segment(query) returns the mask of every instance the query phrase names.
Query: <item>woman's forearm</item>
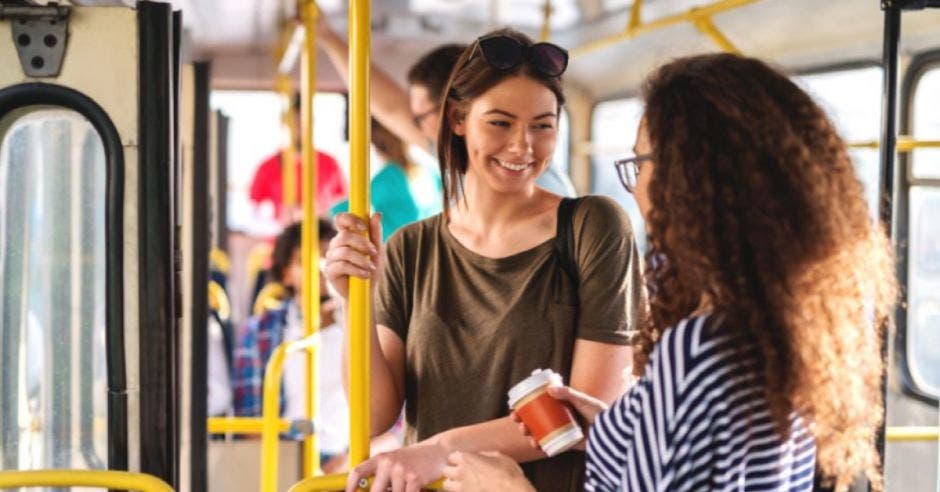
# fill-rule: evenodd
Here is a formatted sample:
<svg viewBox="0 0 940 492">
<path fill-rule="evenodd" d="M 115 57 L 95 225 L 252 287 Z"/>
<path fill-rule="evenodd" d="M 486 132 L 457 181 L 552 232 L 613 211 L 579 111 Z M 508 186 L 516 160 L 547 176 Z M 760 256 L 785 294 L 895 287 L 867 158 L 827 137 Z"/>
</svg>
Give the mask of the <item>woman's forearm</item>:
<svg viewBox="0 0 940 492">
<path fill-rule="evenodd" d="M 547 456 L 540 449 L 534 448 L 530 445 L 528 438 L 519 431 L 518 424 L 513 422 L 509 416 L 477 424 L 455 428 L 438 434 L 426 440 L 444 447 L 449 452 L 459 451 L 470 452 L 498 451 L 521 463 L 545 458 Z"/>
<path fill-rule="evenodd" d="M 397 421 L 403 401 L 403 390 L 396 381 L 383 352 L 374 320 L 370 320 L 370 351 L 369 355 L 370 377 L 370 436 L 377 436 L 388 430 Z M 348 398 L 350 390 L 350 338 L 347 331 L 347 336 L 344 344 L 343 357 L 343 382 Z"/>
</svg>

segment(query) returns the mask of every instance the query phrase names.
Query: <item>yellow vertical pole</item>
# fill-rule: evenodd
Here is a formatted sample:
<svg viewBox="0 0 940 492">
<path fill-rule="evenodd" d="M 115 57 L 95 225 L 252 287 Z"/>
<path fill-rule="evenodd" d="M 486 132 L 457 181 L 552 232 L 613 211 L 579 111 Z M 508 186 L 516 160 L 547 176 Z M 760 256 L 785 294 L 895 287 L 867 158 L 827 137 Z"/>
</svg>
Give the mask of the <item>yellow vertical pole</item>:
<svg viewBox="0 0 940 492">
<path fill-rule="evenodd" d="M 540 42 L 548 42 L 551 34 L 551 18 L 554 12 L 551 0 L 545 0 L 542 8 L 543 20 L 540 32 Z"/>
<path fill-rule="evenodd" d="M 305 33 L 301 62 L 302 172 L 302 200 L 303 214 L 301 259 L 303 268 L 302 303 L 305 337 L 320 330 L 319 234 L 315 205 L 315 194 L 318 179 L 313 134 L 313 100 L 316 88 L 316 47 L 315 40 L 316 6 L 313 0 L 301 0 L 301 15 Z M 319 358 L 319 343 L 309 347 L 306 352 L 306 391 L 305 412 L 307 419 L 313 419 L 317 413 L 317 371 L 316 362 Z M 317 437 L 315 431 L 304 439 L 303 477 L 309 477 L 319 470 L 320 464 Z"/>
<path fill-rule="evenodd" d="M 631 9 L 631 13 L 628 24 L 627 28 L 627 32 L 632 32 L 638 28 L 641 24 L 641 13 L 643 2 L 643 0 L 634 0 Z"/>
<path fill-rule="evenodd" d="M 350 153 L 351 171 L 350 212 L 356 216 L 368 221 L 369 211 L 369 175 L 370 115 L 369 111 L 370 45 L 370 0 L 350 0 L 349 18 L 350 34 L 349 64 L 350 68 Z M 350 423 L 350 468 L 369 458 L 370 410 L 369 388 L 370 320 L 369 281 L 351 276 L 349 284 L 350 307 L 349 311 Z"/>
<path fill-rule="evenodd" d="M 278 74 L 276 84 L 277 89 L 283 99 L 284 109 L 282 116 L 282 122 L 286 137 L 281 154 L 282 189 L 282 216 L 276 219 L 284 221 L 289 220 L 290 214 L 296 203 L 296 172 L 295 167 L 296 155 L 295 151 L 296 145 L 295 137 L 296 133 L 296 116 L 292 101 L 293 86 L 290 76 L 286 74 Z"/>
</svg>

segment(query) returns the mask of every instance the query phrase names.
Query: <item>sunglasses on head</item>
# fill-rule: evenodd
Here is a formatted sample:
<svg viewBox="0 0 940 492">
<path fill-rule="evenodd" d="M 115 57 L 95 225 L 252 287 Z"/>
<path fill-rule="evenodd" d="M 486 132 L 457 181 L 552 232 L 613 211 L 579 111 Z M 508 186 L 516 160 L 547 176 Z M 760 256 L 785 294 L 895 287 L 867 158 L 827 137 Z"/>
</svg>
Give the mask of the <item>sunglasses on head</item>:
<svg viewBox="0 0 940 492">
<path fill-rule="evenodd" d="M 478 49 L 488 64 L 500 71 L 509 71 L 526 61 L 537 71 L 543 75 L 550 77 L 558 77 L 565 72 L 568 62 L 568 51 L 554 44 L 542 42 L 528 46 L 524 45 L 514 38 L 503 35 L 494 35 L 478 38 L 470 58 L 472 60 Z"/>
</svg>

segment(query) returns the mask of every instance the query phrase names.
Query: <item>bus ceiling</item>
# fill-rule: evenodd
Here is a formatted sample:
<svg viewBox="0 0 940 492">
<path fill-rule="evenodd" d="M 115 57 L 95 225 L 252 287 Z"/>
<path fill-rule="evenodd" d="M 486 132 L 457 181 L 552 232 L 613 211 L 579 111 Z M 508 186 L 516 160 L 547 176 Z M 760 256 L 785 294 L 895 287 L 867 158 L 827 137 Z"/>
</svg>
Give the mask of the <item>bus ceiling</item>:
<svg viewBox="0 0 940 492">
<path fill-rule="evenodd" d="M 683 21 L 634 36 L 626 35 L 634 7 L 640 7 L 637 21 L 653 25 L 664 19 L 722 4 L 733 6 L 707 18 L 720 35 L 743 54 L 761 57 L 793 71 L 852 61 L 878 62 L 881 52 L 883 17 L 877 1 L 843 0 L 644 0 L 575 0 L 375 0 L 372 6 L 373 58 L 402 81 L 409 64 L 436 43 L 467 42 L 495 26 L 510 25 L 539 38 L 545 19 L 545 4 L 550 1 L 551 11 L 547 31 L 552 41 L 571 50 L 574 58 L 566 77 L 567 83 L 595 101 L 635 93 L 645 74 L 672 57 L 721 49 L 701 25 Z M 207 59 L 213 62 L 213 87 L 223 89 L 273 89 L 276 47 L 284 22 L 297 16 L 295 0 L 169 0 L 182 13 L 186 32 L 184 50 L 190 59 Z M 940 11 L 935 9 L 904 17 L 902 56 L 940 47 L 936 26 L 940 25 Z M 347 3 L 339 0 L 322 0 L 317 3 L 336 29 L 346 30 Z M 321 90 L 345 90 L 341 80 L 327 63 L 318 68 Z M 71 3 L 85 5 L 127 5 L 131 0 L 84 0 Z M 910 4 L 929 3 L 937 0 L 907 0 Z"/>
</svg>

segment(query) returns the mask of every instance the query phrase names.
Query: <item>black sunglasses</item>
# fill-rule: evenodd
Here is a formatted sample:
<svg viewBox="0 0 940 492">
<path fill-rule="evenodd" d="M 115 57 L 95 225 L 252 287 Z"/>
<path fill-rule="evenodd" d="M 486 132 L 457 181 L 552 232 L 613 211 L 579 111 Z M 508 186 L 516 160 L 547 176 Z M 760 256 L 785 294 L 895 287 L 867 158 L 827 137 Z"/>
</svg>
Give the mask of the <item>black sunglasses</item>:
<svg viewBox="0 0 940 492">
<path fill-rule="evenodd" d="M 478 48 L 484 59 L 493 67 L 501 71 L 508 71 L 516 67 L 525 60 L 541 74 L 550 77 L 558 77 L 565 72 L 568 62 L 568 52 L 555 44 L 540 42 L 527 47 L 514 38 L 503 35 L 494 35 L 477 39 L 469 59 L 472 60 Z"/>
</svg>

